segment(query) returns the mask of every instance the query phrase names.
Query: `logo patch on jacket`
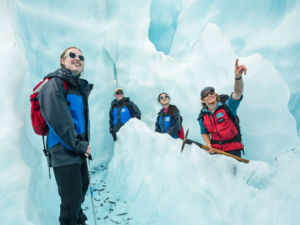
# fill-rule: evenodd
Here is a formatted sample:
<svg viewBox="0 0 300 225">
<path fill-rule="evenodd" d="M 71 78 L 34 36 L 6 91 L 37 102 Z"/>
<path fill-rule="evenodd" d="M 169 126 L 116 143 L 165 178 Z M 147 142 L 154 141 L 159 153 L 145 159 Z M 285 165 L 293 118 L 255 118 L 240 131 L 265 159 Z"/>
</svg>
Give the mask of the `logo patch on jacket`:
<svg viewBox="0 0 300 225">
<path fill-rule="evenodd" d="M 219 123 L 220 123 L 226 120 L 223 118 L 221 118 L 216 121 Z"/>
<path fill-rule="evenodd" d="M 219 112 L 221 113 L 216 114 L 216 118 L 218 119 L 224 116 L 223 112 Z"/>
<path fill-rule="evenodd" d="M 125 109 L 123 108 L 122 107 L 121 112 L 125 112 Z"/>
<path fill-rule="evenodd" d="M 170 121 L 170 117 L 166 117 L 165 120 L 167 122 L 169 122 Z"/>
</svg>

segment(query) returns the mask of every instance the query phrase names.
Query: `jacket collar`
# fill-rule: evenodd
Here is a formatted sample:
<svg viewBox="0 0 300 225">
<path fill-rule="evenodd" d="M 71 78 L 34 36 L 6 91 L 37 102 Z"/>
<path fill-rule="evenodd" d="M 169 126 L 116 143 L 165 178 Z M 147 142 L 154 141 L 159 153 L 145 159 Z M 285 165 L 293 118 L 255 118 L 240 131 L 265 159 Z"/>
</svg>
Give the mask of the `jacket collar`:
<svg viewBox="0 0 300 225">
<path fill-rule="evenodd" d="M 45 78 L 59 77 L 68 83 L 73 85 L 74 86 L 75 86 L 79 79 L 79 76 L 71 71 L 65 68 L 61 68 L 47 75 Z"/>
<path fill-rule="evenodd" d="M 206 106 L 204 107 L 200 110 L 204 113 L 209 113 L 214 114 L 209 110 L 208 109 Z M 217 102 L 217 104 L 215 108 L 215 111 L 214 112 L 222 106 L 222 103 L 221 102 Z"/>
<path fill-rule="evenodd" d="M 87 80 L 80 78 L 81 77 L 77 74 L 76 74 L 68 69 L 64 68 L 61 68 L 47 75 L 45 78 L 59 77 L 69 84 L 80 89 L 80 90 L 84 89 L 88 96 L 90 92 L 91 92 L 93 88 L 93 84 L 89 84 L 89 83 Z"/>
<path fill-rule="evenodd" d="M 114 104 L 118 105 L 122 105 L 122 104 L 130 101 L 130 98 L 128 97 L 124 97 L 122 100 L 118 101 L 116 100 L 118 99 L 113 100 L 111 104 L 112 105 L 116 105 Z"/>
</svg>

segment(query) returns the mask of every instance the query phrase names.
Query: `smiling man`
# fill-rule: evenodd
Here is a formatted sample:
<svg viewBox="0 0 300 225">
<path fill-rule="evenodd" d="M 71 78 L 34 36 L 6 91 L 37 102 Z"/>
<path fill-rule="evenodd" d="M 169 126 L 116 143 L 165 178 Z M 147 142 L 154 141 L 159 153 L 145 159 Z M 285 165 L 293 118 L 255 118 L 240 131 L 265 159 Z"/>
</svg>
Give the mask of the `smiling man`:
<svg viewBox="0 0 300 225">
<path fill-rule="evenodd" d="M 119 88 L 116 88 L 114 92 L 114 97 L 116 98 L 112 101 L 111 106 L 109 113 L 109 130 L 115 142 L 117 140 L 117 136 L 116 134 L 119 130 L 128 120 L 132 118 L 136 118 L 141 119 L 141 112 L 134 102 L 129 99 L 131 98 L 127 97 L 124 97 L 124 93 L 123 89 Z"/>
<path fill-rule="evenodd" d="M 243 74 L 246 74 L 247 70 L 246 66 L 238 64 L 238 59 L 236 59 L 235 68 L 235 76 L 234 91 L 225 102 L 221 102 L 219 95 L 215 93 L 215 89 L 212 87 L 206 87 L 202 89 L 201 94 L 202 108 L 198 118 L 201 130 L 201 134 L 203 139 L 206 143 L 209 148 L 208 152 L 214 153 L 213 148 L 221 150 L 240 157 L 241 155 L 241 151 L 244 148 L 241 139 L 239 128 L 236 121 L 236 115 L 237 109 L 242 99 L 243 89 L 243 80 L 242 78 Z"/>
<path fill-rule="evenodd" d="M 60 62 L 61 68 L 45 76 L 48 80 L 41 89 L 37 97 L 39 101 L 41 112 L 49 128 L 47 136 L 47 150 L 49 153 L 59 193 L 61 200 L 59 221 L 61 225 L 83 225 L 87 219 L 82 210 L 81 205 L 83 201 L 89 185 L 88 172 L 86 158 L 90 156 L 89 135 L 89 120 L 88 97 L 93 87 L 87 80 L 79 78 L 84 69 L 84 57 L 80 49 L 75 47 L 71 47 L 64 50 L 60 57 Z"/>
</svg>

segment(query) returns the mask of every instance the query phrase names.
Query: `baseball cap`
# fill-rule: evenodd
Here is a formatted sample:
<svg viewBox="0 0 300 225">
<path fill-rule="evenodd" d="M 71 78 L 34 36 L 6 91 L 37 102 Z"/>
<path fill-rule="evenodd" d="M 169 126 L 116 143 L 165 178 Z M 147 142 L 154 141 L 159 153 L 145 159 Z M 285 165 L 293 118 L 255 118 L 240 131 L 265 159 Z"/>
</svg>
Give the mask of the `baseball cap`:
<svg viewBox="0 0 300 225">
<path fill-rule="evenodd" d="M 120 88 L 116 88 L 114 92 L 115 95 L 117 91 L 122 91 L 122 92 L 124 91 Z"/>
<path fill-rule="evenodd" d="M 204 88 L 203 88 L 200 93 L 201 98 L 203 98 L 204 95 L 206 91 L 209 91 L 207 90 L 215 92 L 215 89 L 213 87 L 209 86 Z"/>
</svg>

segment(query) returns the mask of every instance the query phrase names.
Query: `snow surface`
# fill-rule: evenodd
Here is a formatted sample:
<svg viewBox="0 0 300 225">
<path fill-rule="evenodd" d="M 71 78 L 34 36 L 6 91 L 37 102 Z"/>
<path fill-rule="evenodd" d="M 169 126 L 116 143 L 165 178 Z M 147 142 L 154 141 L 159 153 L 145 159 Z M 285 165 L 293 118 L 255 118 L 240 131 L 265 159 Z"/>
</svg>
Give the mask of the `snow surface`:
<svg viewBox="0 0 300 225">
<path fill-rule="evenodd" d="M 32 89 L 46 74 L 58 68 L 60 54 L 66 47 L 75 46 L 81 48 L 86 58 L 84 77 L 95 84 L 90 100 L 92 138 L 91 145 L 94 158 L 92 165 L 92 181 L 99 224 L 133 224 L 137 225 L 162 224 L 190 225 L 199 224 L 276 224 L 293 225 L 299 224 L 300 197 L 299 190 L 300 155 L 298 134 L 300 121 L 299 101 L 300 1 L 235 1 L 165 0 L 123 1 L 119 0 L 65 1 L 1 0 L 0 5 L 0 20 L 1 30 L 0 43 L 1 77 L 0 102 L 2 106 L 0 112 L 0 170 L 1 224 L 37 224 L 50 225 L 58 223 L 59 199 L 54 178 L 49 181 L 46 161 L 41 151 L 41 138 L 33 134 L 30 122 L 30 107 L 29 96 Z M 247 158 L 252 161 L 247 165 L 219 155 L 212 156 L 194 145 L 186 146 L 184 152 L 180 153 L 181 142 L 163 134 L 154 133 L 154 123 L 160 106 L 157 102 L 157 95 L 164 90 L 171 95 L 171 102 L 179 108 L 184 119 L 183 124 L 185 129 L 190 128 L 190 138 L 201 141 L 199 126 L 196 119 L 200 109 L 199 92 L 204 86 L 213 85 L 219 93 L 231 93 L 233 89 L 233 76 L 234 62 L 237 57 L 249 68 L 244 81 L 245 85 L 244 98 L 238 111 L 240 119 Z M 108 111 L 113 97 L 112 93 L 117 84 L 142 110 L 142 121 L 132 119 L 118 133 L 119 140 L 114 144 L 108 130 Z M 89 217 L 89 224 L 93 224 L 90 199 L 87 194 L 84 208 Z"/>
</svg>

